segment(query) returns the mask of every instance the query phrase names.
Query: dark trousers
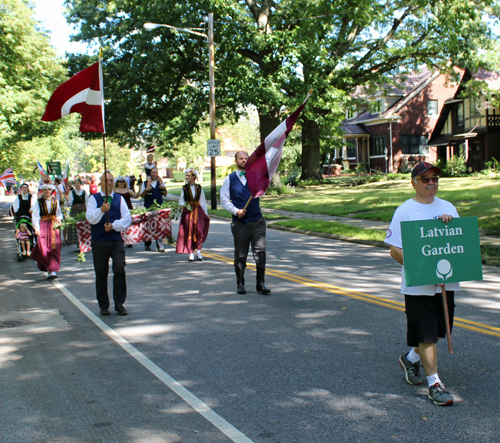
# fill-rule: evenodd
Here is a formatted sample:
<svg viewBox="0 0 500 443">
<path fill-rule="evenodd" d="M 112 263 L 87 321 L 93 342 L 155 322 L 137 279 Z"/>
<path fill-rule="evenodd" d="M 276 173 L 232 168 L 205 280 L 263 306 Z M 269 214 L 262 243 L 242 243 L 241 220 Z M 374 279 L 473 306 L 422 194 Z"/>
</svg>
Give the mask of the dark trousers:
<svg viewBox="0 0 500 443">
<path fill-rule="evenodd" d="M 144 246 L 148 246 L 150 247 L 152 243 L 152 241 L 147 241 L 143 243 L 146 245 Z M 160 245 L 160 244 L 158 240 L 154 241 L 156 242 L 157 249 L 159 249 L 163 247 L 161 246 Z"/>
<path fill-rule="evenodd" d="M 112 258 L 113 282 L 113 297 L 115 305 L 124 304 L 126 297 L 125 254 L 124 244 L 123 240 L 112 241 L 108 240 L 105 241 L 91 241 L 94 269 L 96 277 L 96 294 L 98 302 L 100 308 L 109 308 L 110 303 L 108 293 L 107 283 L 109 271 L 109 259 Z"/>
<path fill-rule="evenodd" d="M 245 269 L 250 244 L 251 246 L 253 255 L 257 268 L 265 268 L 266 262 L 266 223 L 264 217 L 260 217 L 256 222 L 249 222 L 245 224 L 242 222 L 232 222 L 231 229 L 233 235 L 235 251 L 234 252 L 234 267 L 243 270 Z"/>
</svg>

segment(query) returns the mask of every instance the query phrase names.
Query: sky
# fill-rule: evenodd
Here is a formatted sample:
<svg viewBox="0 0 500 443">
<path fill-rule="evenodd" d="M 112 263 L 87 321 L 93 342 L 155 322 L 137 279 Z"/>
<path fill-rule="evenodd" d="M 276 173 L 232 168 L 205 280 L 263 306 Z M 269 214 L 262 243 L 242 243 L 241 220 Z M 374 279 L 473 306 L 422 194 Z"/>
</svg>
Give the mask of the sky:
<svg viewBox="0 0 500 443">
<path fill-rule="evenodd" d="M 75 33 L 71 27 L 67 23 L 62 14 L 64 0 L 32 0 L 35 6 L 34 19 L 41 23 L 42 28 L 50 32 L 52 44 L 60 55 L 64 56 L 65 52 L 86 52 L 87 46 L 80 43 L 70 42 L 70 35 Z"/>
</svg>

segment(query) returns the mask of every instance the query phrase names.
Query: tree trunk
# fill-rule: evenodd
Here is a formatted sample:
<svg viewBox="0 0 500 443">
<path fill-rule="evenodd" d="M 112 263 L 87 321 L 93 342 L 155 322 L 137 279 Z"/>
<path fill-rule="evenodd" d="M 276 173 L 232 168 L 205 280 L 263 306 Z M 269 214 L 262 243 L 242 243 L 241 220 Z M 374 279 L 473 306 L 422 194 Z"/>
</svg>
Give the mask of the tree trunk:
<svg viewBox="0 0 500 443">
<path fill-rule="evenodd" d="M 320 154 L 320 126 L 315 122 L 304 117 L 302 127 L 302 170 L 301 179 L 305 180 L 309 179 L 322 180 L 322 168 Z"/>
<path fill-rule="evenodd" d="M 280 124 L 280 120 L 277 112 L 273 113 L 263 114 L 259 111 L 260 132 L 260 136 L 261 142 Z M 279 188 L 282 186 L 278 171 L 276 171 L 271 180 L 274 187 Z"/>
</svg>

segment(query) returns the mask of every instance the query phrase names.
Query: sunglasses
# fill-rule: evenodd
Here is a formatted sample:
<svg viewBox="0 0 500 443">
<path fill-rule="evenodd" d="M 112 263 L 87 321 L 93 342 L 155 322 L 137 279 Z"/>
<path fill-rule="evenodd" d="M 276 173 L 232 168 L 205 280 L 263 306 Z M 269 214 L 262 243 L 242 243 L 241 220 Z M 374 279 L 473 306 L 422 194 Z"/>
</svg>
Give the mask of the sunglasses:
<svg viewBox="0 0 500 443">
<path fill-rule="evenodd" d="M 421 183 L 427 184 L 431 182 L 429 181 L 432 181 L 436 183 L 438 183 L 439 179 L 439 176 L 434 176 L 436 177 L 431 177 L 415 178 L 415 180 L 419 180 L 423 182 Z"/>
</svg>

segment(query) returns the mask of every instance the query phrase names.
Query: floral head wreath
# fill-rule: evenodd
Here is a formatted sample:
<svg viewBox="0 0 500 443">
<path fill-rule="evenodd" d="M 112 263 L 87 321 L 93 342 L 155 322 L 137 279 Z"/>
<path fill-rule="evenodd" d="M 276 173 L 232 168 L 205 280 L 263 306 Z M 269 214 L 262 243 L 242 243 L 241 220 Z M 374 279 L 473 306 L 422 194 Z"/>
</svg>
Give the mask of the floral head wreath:
<svg viewBox="0 0 500 443">
<path fill-rule="evenodd" d="M 186 173 L 191 172 L 196 178 L 197 180 L 199 176 L 198 170 L 197 172 L 196 170 L 192 168 L 189 168 L 184 171 Z"/>
</svg>

